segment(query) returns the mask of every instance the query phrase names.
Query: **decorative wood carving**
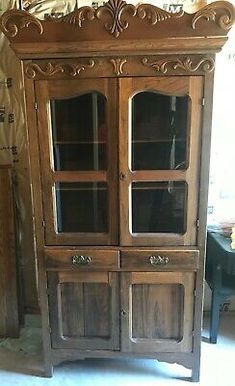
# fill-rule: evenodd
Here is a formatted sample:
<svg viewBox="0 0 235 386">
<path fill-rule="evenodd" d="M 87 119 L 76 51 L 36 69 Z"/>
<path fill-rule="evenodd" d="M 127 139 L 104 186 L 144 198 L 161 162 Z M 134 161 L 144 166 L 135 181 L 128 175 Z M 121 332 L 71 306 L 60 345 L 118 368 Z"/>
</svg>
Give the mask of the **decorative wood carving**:
<svg viewBox="0 0 235 386">
<path fill-rule="evenodd" d="M 168 19 L 181 17 L 185 14 L 183 10 L 178 13 L 170 13 L 166 11 L 154 6 L 150 4 L 141 4 L 137 6 L 136 11 L 137 16 L 141 19 L 145 19 L 146 18 L 150 24 L 154 25 L 157 23 L 162 22 Z"/>
<path fill-rule="evenodd" d="M 128 61 L 126 59 L 120 58 L 114 58 L 109 61 L 113 64 L 114 70 L 115 75 L 119 76 L 123 74 L 123 68 L 124 64 Z"/>
<path fill-rule="evenodd" d="M 192 20 L 192 27 L 194 30 L 199 19 L 204 19 L 207 21 L 214 21 L 224 30 L 229 30 L 232 26 L 235 20 L 234 13 L 234 6 L 231 4 L 227 2 L 221 1 L 213 3 L 212 3 L 199 10 L 194 16 Z M 220 11 L 219 16 L 217 11 Z M 223 13 L 220 12 L 223 11 Z"/>
<path fill-rule="evenodd" d="M 181 59 L 159 60 L 155 61 L 151 61 L 146 57 L 145 56 L 142 60 L 143 65 L 148 67 L 152 67 L 153 68 L 158 72 L 166 74 L 169 70 L 176 70 L 181 69 L 185 71 L 194 72 L 198 70 L 200 68 L 205 72 L 212 72 L 214 69 L 214 59 L 210 58 L 204 58 L 195 63 L 194 63 L 190 57 L 188 57 Z"/>
<path fill-rule="evenodd" d="M 145 21 L 152 26 L 173 19 L 175 20 L 174 29 L 178 26 L 176 19 L 183 18 L 188 30 L 199 30 L 200 19 L 204 19 L 204 22 L 214 22 L 220 28 L 224 30 L 230 29 L 235 20 L 234 9 L 233 5 L 225 1 L 220 1 L 212 3 L 201 9 L 193 15 L 187 14 L 183 11 L 176 13 L 170 13 L 151 4 L 140 4 L 135 6 L 127 3 L 123 0 L 111 0 L 96 9 L 88 6 L 77 8 L 71 13 L 58 19 L 52 18 L 46 21 L 39 20 L 26 11 L 13 9 L 4 13 L 1 19 L 2 30 L 8 37 L 13 38 L 17 36 L 20 30 L 28 27 L 33 23 L 41 36 L 44 32 L 44 23 L 65 23 L 78 26 L 80 28 L 88 28 L 90 23 L 94 21 L 100 21 L 100 27 L 103 24 L 106 31 L 116 38 L 125 30 L 130 26 L 129 22 L 134 18 Z M 47 28 L 45 28 L 45 34 L 48 33 Z"/>
<path fill-rule="evenodd" d="M 32 78 L 33 80 L 37 74 L 38 73 L 47 77 L 50 77 L 56 74 L 61 73 L 65 73 L 70 76 L 73 77 L 79 76 L 80 72 L 86 70 L 84 69 L 93 68 L 95 64 L 95 60 L 89 60 L 88 64 L 80 63 L 58 63 L 52 64 L 54 63 L 49 62 L 44 66 L 46 67 L 42 67 L 38 64 L 34 63 L 29 63 L 26 67 L 25 73 L 28 78 Z"/>
<path fill-rule="evenodd" d="M 136 8 L 135 6 L 131 4 L 127 4 L 125 1 L 121 0 L 110 0 L 103 6 L 99 7 L 96 11 L 96 16 L 98 19 L 102 19 L 105 14 L 108 14 L 111 20 L 105 24 L 105 29 L 108 31 L 117 38 L 120 34 L 122 32 L 126 29 L 127 29 L 129 25 L 127 20 L 125 16 L 135 16 L 136 12 Z"/>
<path fill-rule="evenodd" d="M 41 34 L 43 33 L 43 27 L 41 22 L 35 17 L 28 13 L 24 11 L 12 9 L 5 12 L 2 16 L 1 21 L 2 29 L 6 36 L 13 38 L 13 37 L 17 36 L 18 33 L 20 29 L 28 28 L 31 24 L 35 25 L 40 35 Z"/>
</svg>

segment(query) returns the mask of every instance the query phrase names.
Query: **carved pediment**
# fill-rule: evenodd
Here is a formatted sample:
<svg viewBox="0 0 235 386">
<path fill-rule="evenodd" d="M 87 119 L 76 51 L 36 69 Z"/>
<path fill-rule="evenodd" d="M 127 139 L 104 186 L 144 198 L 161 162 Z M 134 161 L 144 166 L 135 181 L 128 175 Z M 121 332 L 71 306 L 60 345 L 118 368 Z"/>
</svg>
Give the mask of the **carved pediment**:
<svg viewBox="0 0 235 386">
<path fill-rule="evenodd" d="M 218 41 L 218 38 L 224 38 L 234 22 L 235 18 L 234 6 L 226 1 L 220 1 L 210 4 L 193 14 L 188 14 L 183 11 L 176 13 L 171 13 L 150 4 L 140 4 L 135 6 L 127 3 L 123 0 L 111 0 L 96 9 L 87 6 L 76 9 L 71 13 L 63 17 L 40 20 L 25 11 L 13 9 L 6 11 L 0 19 L 0 27 L 11 42 L 13 47 L 19 44 L 37 43 L 47 45 L 53 53 L 53 44 L 57 44 L 57 50 L 59 44 L 64 51 L 72 50 L 66 43 L 73 44 L 77 42 L 80 48 L 82 42 L 90 43 L 91 50 L 94 51 L 92 44 L 97 46 L 101 41 L 103 48 L 108 41 L 116 49 L 117 44 L 121 44 L 120 49 L 125 41 L 131 41 L 133 48 L 135 41 L 140 49 L 140 41 L 153 42 L 152 48 L 157 49 L 156 42 L 165 39 L 163 47 L 169 48 L 172 43 L 172 39 L 178 40 L 181 47 L 188 43 L 186 39 L 200 38 L 197 43 L 206 46 L 202 39 L 208 37 L 217 39 L 215 51 L 221 46 L 225 40 Z M 31 52 L 35 52 L 31 46 Z"/>
</svg>

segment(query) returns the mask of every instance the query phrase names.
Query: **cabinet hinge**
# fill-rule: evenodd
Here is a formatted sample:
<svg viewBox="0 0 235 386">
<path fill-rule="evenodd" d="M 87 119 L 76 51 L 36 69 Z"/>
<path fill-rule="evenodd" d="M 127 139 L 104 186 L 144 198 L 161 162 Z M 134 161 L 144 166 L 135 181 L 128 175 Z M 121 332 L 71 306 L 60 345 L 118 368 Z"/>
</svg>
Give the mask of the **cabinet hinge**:
<svg viewBox="0 0 235 386">
<path fill-rule="evenodd" d="M 201 104 L 203 106 L 205 106 L 205 97 L 202 97 Z"/>
<path fill-rule="evenodd" d="M 38 110 L 38 103 L 36 102 L 34 102 L 34 109 L 37 110 Z"/>
<path fill-rule="evenodd" d="M 196 221 L 196 227 L 199 228 L 199 225 L 200 223 L 198 218 Z"/>
<path fill-rule="evenodd" d="M 45 227 L 46 225 L 45 220 L 42 220 L 42 227 L 46 228 Z"/>
<path fill-rule="evenodd" d="M 196 297 L 197 293 L 197 292 L 196 288 L 193 292 L 194 297 Z"/>
</svg>

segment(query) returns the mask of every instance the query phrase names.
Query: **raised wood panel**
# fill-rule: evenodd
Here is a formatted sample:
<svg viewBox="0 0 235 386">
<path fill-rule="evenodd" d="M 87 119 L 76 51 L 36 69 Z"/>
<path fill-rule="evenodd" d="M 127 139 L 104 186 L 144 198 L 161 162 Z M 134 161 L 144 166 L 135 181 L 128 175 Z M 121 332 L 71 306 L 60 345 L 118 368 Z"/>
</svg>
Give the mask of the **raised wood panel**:
<svg viewBox="0 0 235 386">
<path fill-rule="evenodd" d="M 138 270 L 147 271 L 173 271 L 179 270 L 188 271 L 199 270 L 199 250 L 190 251 L 184 250 L 159 250 L 154 249 L 141 251 L 137 249 L 132 249 L 130 250 L 126 250 L 121 252 L 121 268 L 134 271 Z"/>
<path fill-rule="evenodd" d="M 97 269 L 100 270 L 113 270 L 119 268 L 119 250 L 108 250 L 74 249 L 67 250 L 59 249 L 53 249 L 45 248 L 45 257 L 46 267 L 48 270 L 59 269 L 70 269 L 92 271 Z M 88 263 L 82 264 L 76 264 L 76 256 L 83 256 L 85 260 L 86 258 Z M 73 259 L 75 255 L 75 263 L 73 263 Z"/>
<path fill-rule="evenodd" d="M 122 305 L 123 309 L 121 322 L 122 330 L 122 350 L 126 352 L 191 352 L 193 339 L 193 323 L 194 293 L 195 277 L 194 273 L 174 272 L 159 272 L 157 273 L 149 272 L 122 273 Z"/>
<path fill-rule="evenodd" d="M 183 288 L 181 284 L 134 284 L 132 287 L 132 340 L 137 339 L 174 340 L 178 343 L 182 338 L 182 328 L 183 306 L 182 306 L 184 294 Z M 168 317 L 173 315 L 175 317 Z"/>
<path fill-rule="evenodd" d="M 18 337 L 19 333 L 18 299 L 17 296 L 17 275 L 15 241 L 15 234 L 14 217 L 13 202 L 12 177 L 11 166 L 0 166 L 0 337 Z"/>
<path fill-rule="evenodd" d="M 48 275 L 49 293 L 50 315 L 50 323 L 52 327 L 52 348 L 76 348 L 81 350 L 108 349 L 118 349 L 119 345 L 119 329 L 118 324 L 119 312 L 118 287 L 117 274 L 104 272 L 102 273 L 82 273 L 60 272 L 61 273 L 50 272 Z"/>
</svg>

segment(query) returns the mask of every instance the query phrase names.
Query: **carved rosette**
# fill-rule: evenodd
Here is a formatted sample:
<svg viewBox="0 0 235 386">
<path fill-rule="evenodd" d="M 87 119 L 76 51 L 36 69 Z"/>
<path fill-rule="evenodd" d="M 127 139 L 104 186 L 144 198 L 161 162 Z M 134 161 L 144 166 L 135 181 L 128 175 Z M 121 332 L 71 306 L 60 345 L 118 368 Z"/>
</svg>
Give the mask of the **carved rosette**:
<svg viewBox="0 0 235 386">
<path fill-rule="evenodd" d="M 215 64 L 214 59 L 209 57 L 201 59 L 195 63 L 190 57 L 173 59 L 152 61 L 146 57 L 142 58 L 142 63 L 144 66 L 151 67 L 157 72 L 164 74 L 168 72 L 174 70 L 172 71 L 182 70 L 188 72 L 196 72 L 197 70 L 201 70 L 204 72 L 208 73 L 213 71 L 214 69 Z"/>
<path fill-rule="evenodd" d="M 234 6 L 228 2 L 220 1 L 208 5 L 198 11 L 194 16 L 192 20 L 192 28 L 196 30 L 197 24 L 197 23 L 200 19 L 204 19 L 207 21 L 213 21 L 217 22 L 220 27 L 224 30 L 229 30 L 232 26 L 235 20 L 234 11 Z"/>
<path fill-rule="evenodd" d="M 39 64 L 34 63 L 30 63 L 26 66 L 25 73 L 27 77 L 33 79 L 39 74 L 44 76 L 45 77 L 51 77 L 57 74 L 62 73 L 72 77 L 76 77 L 80 75 L 81 71 L 83 71 L 89 68 L 93 68 L 95 64 L 95 60 L 89 60 L 87 64 L 81 63 L 53 63 L 49 62 L 41 67 Z"/>
<path fill-rule="evenodd" d="M 127 60 L 123 58 L 113 58 L 111 59 L 110 60 L 110 61 L 113 65 L 114 70 L 114 74 L 117 76 L 119 76 L 123 74 L 123 67 L 127 62 Z"/>
<path fill-rule="evenodd" d="M 2 17 L 1 20 L 2 29 L 5 35 L 12 38 L 13 37 L 17 36 L 18 33 L 20 29 L 28 28 L 31 24 L 35 25 L 40 35 L 41 34 L 43 33 L 43 27 L 41 22 L 35 17 L 31 15 L 24 11 L 12 9 L 5 12 Z"/>
</svg>

